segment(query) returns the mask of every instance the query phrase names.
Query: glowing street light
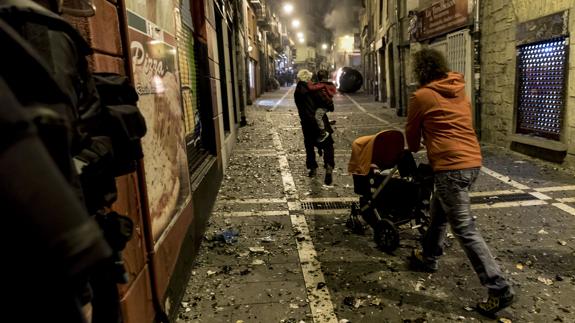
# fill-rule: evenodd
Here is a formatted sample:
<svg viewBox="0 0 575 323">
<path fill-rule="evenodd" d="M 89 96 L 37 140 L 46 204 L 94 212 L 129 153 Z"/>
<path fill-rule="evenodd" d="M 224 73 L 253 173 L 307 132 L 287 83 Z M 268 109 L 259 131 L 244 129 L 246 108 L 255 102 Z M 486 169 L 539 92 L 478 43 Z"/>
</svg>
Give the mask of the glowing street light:
<svg viewBox="0 0 575 323">
<path fill-rule="evenodd" d="M 292 27 L 297 28 L 299 28 L 301 24 L 300 20 L 296 19 L 295 18 L 292 22 Z"/>
<path fill-rule="evenodd" d="M 297 34 L 296 34 L 298 38 L 304 38 L 304 33 L 302 32 L 297 32 Z"/>
<path fill-rule="evenodd" d="M 283 9 L 284 13 L 288 14 L 288 15 L 292 13 L 294 11 L 294 7 L 293 4 L 289 3 L 285 3 L 287 4 L 284 4 Z"/>
<path fill-rule="evenodd" d="M 299 38 L 299 43 L 302 44 L 306 41 L 305 40 L 304 38 Z"/>
<path fill-rule="evenodd" d="M 328 46 L 327 44 L 322 44 L 322 49 L 325 50 L 329 47 Z"/>
</svg>

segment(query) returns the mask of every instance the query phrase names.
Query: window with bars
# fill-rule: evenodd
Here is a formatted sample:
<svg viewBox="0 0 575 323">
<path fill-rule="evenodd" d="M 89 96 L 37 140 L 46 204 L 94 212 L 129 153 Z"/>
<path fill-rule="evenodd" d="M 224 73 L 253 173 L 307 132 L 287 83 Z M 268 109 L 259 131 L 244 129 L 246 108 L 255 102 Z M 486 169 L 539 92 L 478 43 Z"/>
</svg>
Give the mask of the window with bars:
<svg viewBox="0 0 575 323">
<path fill-rule="evenodd" d="M 545 41 L 518 46 L 517 51 L 517 71 L 518 75 L 517 94 L 517 133 L 533 135 L 555 140 L 560 140 L 565 102 L 566 81 L 567 51 L 568 42 L 566 37 L 560 37 Z"/>
</svg>

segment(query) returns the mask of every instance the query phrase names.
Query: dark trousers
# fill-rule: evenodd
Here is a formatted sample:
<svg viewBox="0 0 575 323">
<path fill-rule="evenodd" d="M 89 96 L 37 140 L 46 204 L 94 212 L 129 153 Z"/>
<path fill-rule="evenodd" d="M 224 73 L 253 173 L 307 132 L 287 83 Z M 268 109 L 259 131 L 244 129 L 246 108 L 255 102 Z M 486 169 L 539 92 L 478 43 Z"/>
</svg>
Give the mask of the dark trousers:
<svg viewBox="0 0 575 323">
<path fill-rule="evenodd" d="M 437 262 L 438 258 L 442 255 L 447 226 L 449 224 L 455 236 L 469 259 L 483 286 L 488 287 L 490 294 L 497 294 L 505 291 L 509 286 L 483 238 L 475 226 L 475 221 L 471 215 L 470 206 L 469 190 L 479 174 L 479 168 L 439 172 L 434 175 L 435 188 L 431 204 L 431 212 L 432 220 L 423 243 L 423 252 L 426 262 Z"/>
<path fill-rule="evenodd" d="M 316 148 L 321 149 L 323 154 L 324 168 L 331 167 L 332 169 L 335 167 L 334 152 L 334 142 L 331 135 L 321 143 L 317 143 L 318 133 L 318 128 L 316 124 L 310 125 L 306 125 L 302 124 L 302 129 L 304 138 L 304 142 L 306 154 L 306 167 L 309 169 L 313 169 L 318 168 L 318 164 L 316 158 Z"/>
</svg>

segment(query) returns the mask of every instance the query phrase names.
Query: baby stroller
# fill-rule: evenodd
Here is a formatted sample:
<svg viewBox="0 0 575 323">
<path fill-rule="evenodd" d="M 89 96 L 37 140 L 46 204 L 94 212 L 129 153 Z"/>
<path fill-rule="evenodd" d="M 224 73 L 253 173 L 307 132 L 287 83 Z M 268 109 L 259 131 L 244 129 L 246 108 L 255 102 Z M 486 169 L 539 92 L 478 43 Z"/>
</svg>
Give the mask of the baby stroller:
<svg viewBox="0 0 575 323">
<path fill-rule="evenodd" d="M 398 130 L 387 130 L 374 135 L 357 138 L 352 145 L 352 154 L 348 168 L 349 172 L 353 175 L 354 185 L 354 192 L 360 195 L 359 202 L 352 204 L 350 217 L 347 222 L 348 227 L 355 233 L 365 234 L 366 223 L 373 229 L 375 242 L 381 250 L 391 253 L 399 246 L 399 233 L 397 227 L 409 223 L 413 229 L 417 228 L 423 236 L 430 222 L 429 210 L 431 197 L 433 189 L 433 173 L 429 165 L 421 163 L 417 166 L 412 154 L 404 149 L 404 135 Z"/>
</svg>

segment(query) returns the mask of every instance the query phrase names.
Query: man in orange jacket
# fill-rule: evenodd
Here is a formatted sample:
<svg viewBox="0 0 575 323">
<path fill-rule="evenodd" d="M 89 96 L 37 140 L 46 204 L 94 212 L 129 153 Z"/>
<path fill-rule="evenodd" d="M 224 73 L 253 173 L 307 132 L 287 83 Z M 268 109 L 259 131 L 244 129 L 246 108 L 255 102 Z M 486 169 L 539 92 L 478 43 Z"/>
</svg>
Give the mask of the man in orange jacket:
<svg viewBox="0 0 575 323">
<path fill-rule="evenodd" d="M 423 250 L 414 250 L 410 259 L 412 268 L 428 272 L 435 272 L 438 268 L 437 260 L 442 253 L 448 223 L 473 266 L 482 284 L 489 289 L 489 300 L 477 304 L 477 311 L 487 315 L 493 315 L 513 302 L 514 292 L 502 273 L 487 245 L 475 226 L 475 222 L 470 213 L 469 191 L 478 176 L 482 161 L 480 147 L 472 123 L 470 99 L 465 95 L 465 86 L 463 75 L 449 71 L 444 57 L 440 52 L 430 49 L 424 49 L 414 54 L 414 73 L 421 87 L 410 98 L 407 123 L 405 132 L 409 150 L 416 153 L 420 148 L 420 142 L 422 138 L 427 150 L 427 155 L 434 172 L 434 183 L 435 187 L 431 207 L 432 221 L 423 242 Z"/>
</svg>

